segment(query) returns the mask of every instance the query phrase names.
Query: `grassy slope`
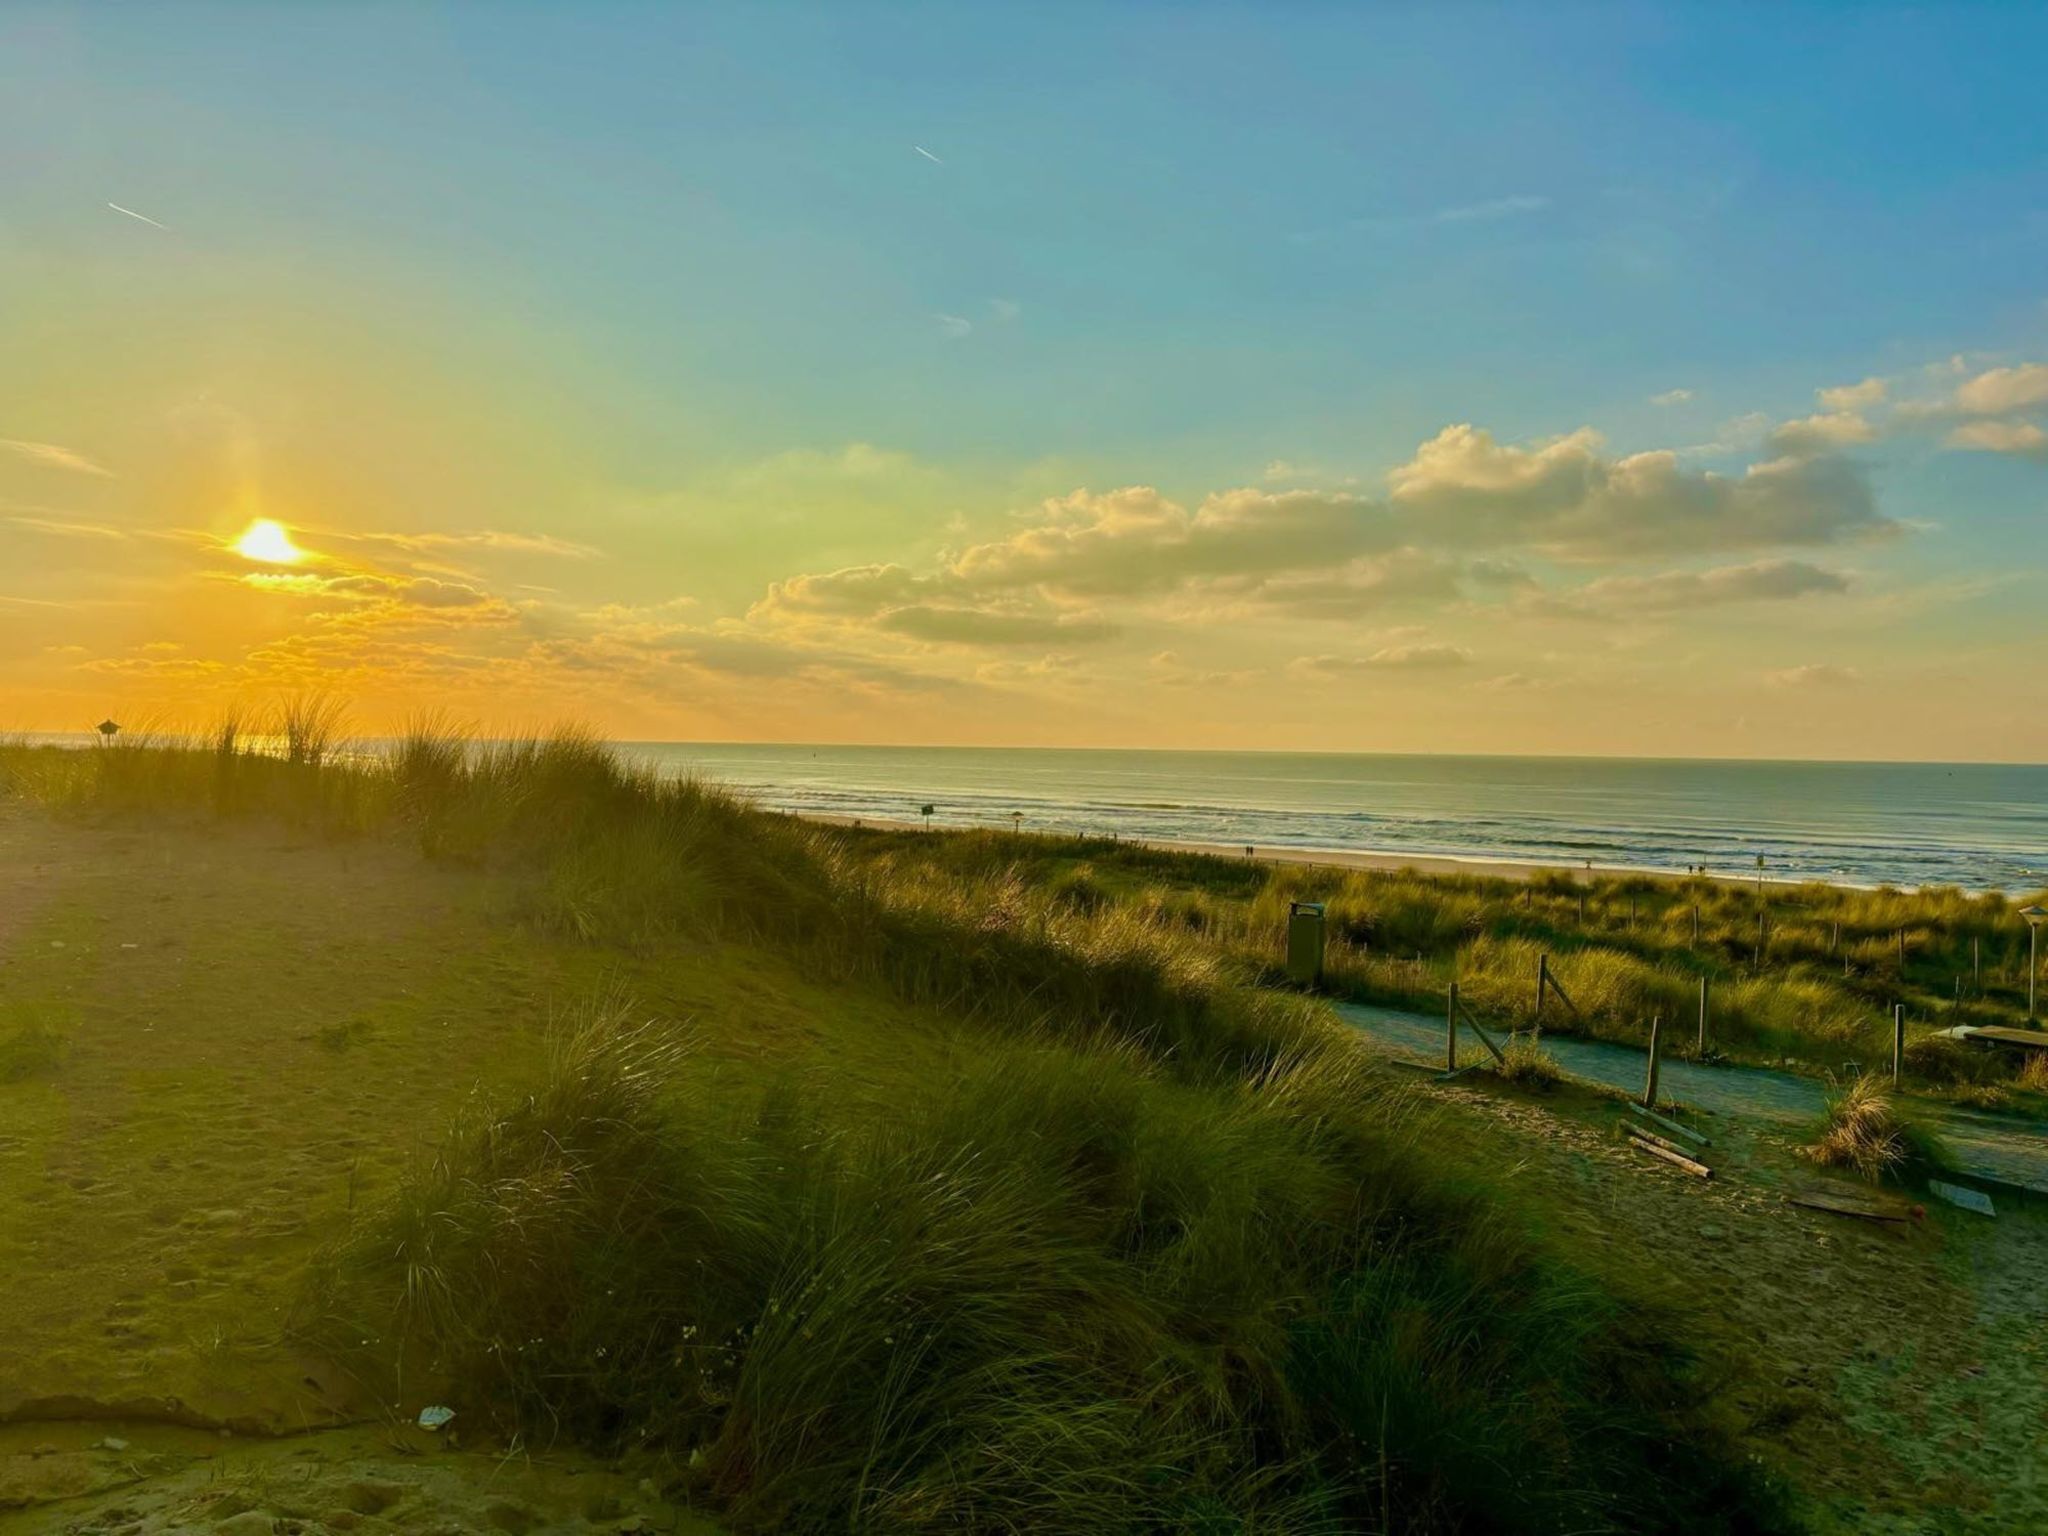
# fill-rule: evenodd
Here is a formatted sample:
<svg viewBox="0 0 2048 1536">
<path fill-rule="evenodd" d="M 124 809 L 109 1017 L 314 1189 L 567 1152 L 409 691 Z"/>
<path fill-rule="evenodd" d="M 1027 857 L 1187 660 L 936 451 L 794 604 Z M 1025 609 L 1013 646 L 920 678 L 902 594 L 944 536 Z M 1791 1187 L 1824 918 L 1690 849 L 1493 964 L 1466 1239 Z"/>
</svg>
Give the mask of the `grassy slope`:
<svg viewBox="0 0 2048 1536">
<path fill-rule="evenodd" d="M 2012 1063 L 1925 1039 L 1954 1023 L 2019 1025 L 2024 1020 L 2026 931 L 2003 896 L 1968 897 L 1951 890 L 1869 892 L 1817 885 L 1767 888 L 1763 900 L 1766 944 L 1757 949 L 1758 898 L 1747 886 L 1613 877 L 1548 877 L 1536 881 L 1279 866 L 1142 849 L 1101 840 L 977 833 L 932 838 L 910 831 L 845 829 L 837 835 L 852 857 L 886 871 L 938 870 L 955 880 L 1004 872 L 1086 910 L 1124 908 L 1193 932 L 1239 959 L 1247 974 L 1277 977 L 1288 901 L 1325 901 L 1330 924 L 1329 986 L 1343 996 L 1436 1012 L 1451 978 L 1484 1015 L 1525 1024 L 1533 1018 L 1538 956 L 1544 954 L 1581 1014 L 1552 999 L 1542 1022 L 1549 1028 L 1641 1042 L 1653 1012 L 1692 1029 L 1702 975 L 1712 983 L 1713 1046 L 1737 1058 L 1793 1058 L 1818 1068 L 1889 1059 L 1892 1004 L 1906 1004 L 1910 1057 L 1921 1087 L 1958 1091 L 1990 1103 L 2029 1091 L 2013 1080 Z"/>
<path fill-rule="evenodd" d="M 16 876 L 0 909 L 0 1006 L 60 1022 L 70 1045 L 55 1070 L 0 1088 L 14 1142 L 0 1141 L 0 1230 L 41 1242 L 39 1314 L 71 1350 L 63 1370 L 162 1381 L 182 1370 L 196 1392 L 278 1393 L 282 1361 L 256 1355 L 224 1383 L 179 1360 L 216 1325 L 282 1306 L 296 1265 L 344 1213 L 332 1141 L 359 1139 L 364 1207 L 387 1210 L 392 1172 L 481 1077 L 502 1088 L 538 1080 L 537 1019 L 622 985 L 658 1013 L 697 1020 L 687 1092 L 666 1104 L 717 1127 L 795 1064 L 806 1083 L 772 1095 L 785 1124 L 807 1122 L 837 1138 L 878 1119 L 922 1149 L 1017 1122 L 1044 1124 L 1032 1103 L 1074 1104 L 1067 1047 L 994 1044 L 986 1026 L 887 1000 L 876 982 L 817 984 L 821 958 L 673 935 L 599 946 L 564 937 L 563 904 L 600 918 L 615 910 L 587 879 L 543 883 L 431 865 L 371 840 L 328 846 L 260 824 L 166 830 L 155 820 L 60 831 L 19 815 L 0 823 L 0 853 Z M 1664 1291 L 1684 1331 L 1709 1337 L 1749 1436 L 1852 1524 L 1917 1529 L 1926 1510 L 1951 1510 L 1959 1530 L 2028 1514 L 2000 1473 L 2027 1452 L 2027 1405 L 2040 1403 L 2040 1354 L 2028 1345 L 2019 1249 L 2039 1234 L 1993 1250 L 1969 1227 L 1898 1245 L 1807 1218 L 1791 1227 L 1773 1202 L 1735 1184 L 1709 1191 L 1619 1168 L 1597 1136 L 1554 1133 L 1508 1107 L 1469 1101 L 1430 1145 L 1560 1235 L 1617 1287 Z M 1078 1057 L 1110 1124 L 1156 1127 L 1111 1160 L 1145 1185 L 1175 1164 L 1135 1147 L 1185 1144 L 1204 1184 L 1263 1205 L 1288 1186 L 1220 1178 L 1211 1129 L 1244 1114 L 1228 1081 L 1174 1085 L 1128 1052 Z M 301 1230 L 244 1233 L 238 1224 L 144 1227 L 136 1187 L 171 1188 L 189 1208 L 261 1210 L 279 1178 L 309 1214 Z M 211 1282 L 162 1295 L 148 1263 L 166 1241 Z M 49 1200 L 55 1162 L 91 1160 L 95 1183 Z M 159 1045 L 154 1023 L 167 996 L 199 1026 Z M 896 969 L 895 985 L 954 995 L 956 978 Z M 112 1304 L 165 1305 L 139 1332 Z M 259 1155 L 217 1156 L 214 1142 L 239 1133 Z M 983 909 L 1023 898 L 1007 883 L 979 893 Z M 992 1296 L 1016 1257 L 1009 1251 L 980 1284 Z M 95 1111 L 107 1093 L 127 1096 L 120 1123 Z M 1061 1240 L 1100 1250 L 1103 1233 L 1083 1228 Z M 257 1308 L 227 1296 L 225 1281 L 253 1287 Z M 49 1262 L 112 1251 L 109 1265 Z M 1224 1200 L 1218 1234 L 1243 1226 Z M 1194 1275 L 1239 1273 L 1238 1266 L 1198 1264 Z M 1205 1328 L 1228 1315 L 1203 1300 Z M 165 1073 L 149 1057 L 175 1042 Z"/>
<path fill-rule="evenodd" d="M 734 1071 L 758 1073 L 797 1058 L 862 1093 L 941 1047 L 929 1019 L 862 988 L 818 990 L 772 954 L 681 943 L 633 953 L 540 936 L 506 918 L 514 894 L 494 876 L 425 864 L 408 850 L 368 842 L 331 846 L 269 825 L 58 827 L 18 808 L 0 813 L 0 884 L 12 894 L 0 930 L 0 1041 L 30 1023 L 58 1039 L 57 1059 L 0 1088 L 0 1270 L 8 1274 L 8 1328 L 0 1331 L 0 1415 L 39 1397 L 180 1399 L 200 1414 L 286 1425 L 340 1404 L 341 1384 L 324 1371 L 325 1392 L 303 1393 L 277 1355 L 280 1324 L 311 1253 L 345 1227 L 350 1202 L 375 1202 L 474 1089 L 507 1093 L 537 1077 L 548 1020 L 606 994 L 637 998 L 649 1010 L 699 1021 L 711 1055 Z"/>
</svg>

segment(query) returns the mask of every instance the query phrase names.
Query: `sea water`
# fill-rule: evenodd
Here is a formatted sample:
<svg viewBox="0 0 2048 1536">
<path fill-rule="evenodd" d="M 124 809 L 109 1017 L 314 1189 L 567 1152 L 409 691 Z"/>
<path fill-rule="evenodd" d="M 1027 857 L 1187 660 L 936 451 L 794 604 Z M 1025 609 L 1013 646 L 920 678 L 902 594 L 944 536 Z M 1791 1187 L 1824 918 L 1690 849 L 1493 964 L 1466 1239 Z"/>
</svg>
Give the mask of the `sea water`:
<svg viewBox="0 0 2048 1536">
<path fill-rule="evenodd" d="M 628 743 L 622 749 L 665 769 L 729 785 L 768 809 L 916 822 L 927 804 L 937 827 L 984 826 L 1308 850 L 1376 852 L 1617 869 L 1755 874 L 1760 855 L 1768 878 L 2032 891 L 2048 885 L 2048 766 L 1988 764 L 1906 764 L 1476 756 Z"/>
</svg>

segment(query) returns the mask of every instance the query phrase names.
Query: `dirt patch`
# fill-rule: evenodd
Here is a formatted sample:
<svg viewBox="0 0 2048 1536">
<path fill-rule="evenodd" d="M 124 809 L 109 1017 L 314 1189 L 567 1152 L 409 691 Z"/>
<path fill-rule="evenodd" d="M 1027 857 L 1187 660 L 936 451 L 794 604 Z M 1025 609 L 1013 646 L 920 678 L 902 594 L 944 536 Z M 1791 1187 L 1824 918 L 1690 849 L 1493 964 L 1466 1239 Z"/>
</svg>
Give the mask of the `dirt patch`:
<svg viewBox="0 0 2048 1536">
<path fill-rule="evenodd" d="M 1922 1221 L 1885 1227 L 1788 1206 L 1783 1196 L 1817 1181 L 1797 1157 L 1793 1137 L 1724 1116 L 1707 1118 L 1715 1179 L 1703 1182 L 1637 1153 L 1614 1133 L 1621 1109 L 1569 1092 L 1542 1097 L 1466 1080 L 1433 1089 L 1475 1126 L 1477 1148 L 1513 1179 L 1531 1213 L 1573 1253 L 1626 1288 L 1664 1303 L 1682 1334 L 1703 1350 L 1710 1380 L 1754 1454 L 1802 1490 L 1819 1531 L 2035 1533 L 2048 1528 L 2048 1484 L 2039 1447 L 2048 1439 L 2048 1331 L 2042 1328 L 2038 1277 L 2048 1270 L 2048 1210 L 2003 1200 L 1996 1221 L 1933 1204 Z"/>
<path fill-rule="evenodd" d="M 272 1440 L 249 1440 L 153 1425 L 23 1425 L 0 1430 L 0 1531 L 28 1536 L 157 1536 L 198 1531 L 250 1536 L 453 1532 L 538 1536 L 645 1531 L 711 1536 L 718 1528 L 668 1498 L 678 1469 L 652 1457 L 614 1464 L 567 1453 L 483 1452 L 408 1427 L 348 1429 Z"/>
</svg>

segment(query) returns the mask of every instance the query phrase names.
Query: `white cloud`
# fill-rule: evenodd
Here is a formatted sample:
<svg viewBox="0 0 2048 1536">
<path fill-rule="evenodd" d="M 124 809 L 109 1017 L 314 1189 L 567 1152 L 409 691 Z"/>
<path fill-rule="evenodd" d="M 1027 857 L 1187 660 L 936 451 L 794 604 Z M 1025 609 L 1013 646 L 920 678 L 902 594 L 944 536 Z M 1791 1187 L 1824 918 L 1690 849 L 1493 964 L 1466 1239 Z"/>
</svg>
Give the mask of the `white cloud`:
<svg viewBox="0 0 2048 1536">
<path fill-rule="evenodd" d="M 0 449 L 41 467 L 112 479 L 112 473 L 73 450 L 54 444 L 22 440 L 0 439 Z"/>
<path fill-rule="evenodd" d="M 1694 391 L 1688 388 L 1679 387 L 1650 396 L 1650 404 L 1661 407 L 1670 407 L 1686 403 L 1694 399 Z"/>
<path fill-rule="evenodd" d="M 1828 689 L 1849 686 L 1859 681 L 1861 675 L 1855 668 L 1827 663 L 1812 663 L 1766 673 L 1765 680 L 1774 686 L 1792 689 Z"/>
<path fill-rule="evenodd" d="M 934 316 L 943 335 L 951 339 L 964 338 L 972 332 L 973 328 L 972 322 L 963 317 L 941 313 Z"/>
<path fill-rule="evenodd" d="M 1776 559 L 1698 571 L 1674 571 L 1645 576 L 1630 575 L 1602 578 L 1559 597 L 1540 599 L 1537 606 L 1557 606 L 1594 613 L 1657 613 L 1752 602 L 1790 600 L 1817 594 L 1839 594 L 1848 591 L 1850 581 L 1840 574 L 1800 561 Z"/>
<path fill-rule="evenodd" d="M 1846 412 L 1861 411 L 1877 405 L 1886 399 L 1889 389 L 1888 380 L 1874 376 L 1855 384 L 1825 388 L 1816 391 L 1816 400 L 1826 410 L 1832 412 Z"/>
<path fill-rule="evenodd" d="M 2033 422 L 1987 419 L 1964 423 L 1954 428 L 1945 440 L 1948 447 L 2036 458 L 2048 460 L 2048 431 Z"/>
<path fill-rule="evenodd" d="M 1299 658 L 1290 665 L 1290 669 L 1302 673 L 1333 675 L 1391 671 L 1429 671 L 1455 669 L 1471 664 L 1473 654 L 1465 648 L 1449 644 L 1412 643 L 1384 647 L 1366 655 L 1352 656 L 1325 654 Z"/>
<path fill-rule="evenodd" d="M 1873 441 L 1877 434 L 1871 424 L 1854 410 L 1840 410 L 1782 423 L 1773 430 L 1768 439 L 1770 449 L 1779 454 L 1805 457 L 1837 451 L 1843 448 Z"/>
<path fill-rule="evenodd" d="M 2048 404 L 2048 363 L 1989 369 L 1964 382 L 1955 390 L 1954 403 L 1961 411 L 1978 415 L 1999 415 Z"/>
<path fill-rule="evenodd" d="M 1605 560 L 1632 556 L 1826 543 L 1889 532 L 1897 526 L 1879 515 L 1862 476 L 1845 461 L 1824 457 L 1778 459 L 1752 465 L 1739 477 L 1683 469 L 1675 452 L 1655 451 L 1614 459 L 1604 455 L 1602 438 L 1590 428 L 1528 446 L 1500 444 L 1487 432 L 1467 424 L 1447 427 L 1389 477 L 1396 507 L 1409 515 L 1402 530 L 1417 544 L 1536 548 L 1569 560 Z"/>
</svg>

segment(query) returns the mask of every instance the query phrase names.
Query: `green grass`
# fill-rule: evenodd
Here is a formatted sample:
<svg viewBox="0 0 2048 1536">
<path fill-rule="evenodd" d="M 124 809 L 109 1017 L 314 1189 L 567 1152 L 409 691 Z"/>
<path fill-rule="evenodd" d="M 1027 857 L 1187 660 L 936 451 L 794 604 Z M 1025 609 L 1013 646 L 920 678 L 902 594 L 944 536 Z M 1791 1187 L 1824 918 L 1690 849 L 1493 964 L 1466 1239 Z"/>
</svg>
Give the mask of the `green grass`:
<svg viewBox="0 0 2048 1536">
<path fill-rule="evenodd" d="M 1481 1015 L 1518 1027 L 1537 1022 L 1537 972 L 1543 956 L 1570 1002 L 1551 995 L 1540 1018 L 1544 1029 L 1643 1043 L 1653 1015 L 1689 1029 L 1697 1018 L 1701 979 L 1710 986 L 1711 1046 L 1729 1057 L 1834 1066 L 1889 1057 L 1892 1005 L 1903 1002 L 1915 1038 L 1958 1023 L 2017 1024 L 2024 1016 L 2027 935 L 2006 897 L 1945 889 L 1864 891 L 1818 884 L 1764 889 L 1701 879 L 1551 875 L 1528 881 L 1390 871 L 1347 871 L 1142 849 L 1105 840 L 970 833 L 936 836 L 878 828 L 838 833 L 848 857 L 867 861 L 889 878 L 1008 879 L 1044 891 L 1091 915 L 1128 910 L 1156 927 L 1195 935 L 1249 979 L 1279 981 L 1287 908 L 1296 899 L 1325 903 L 1331 935 L 1325 986 L 1337 996 L 1436 1013 L 1450 980 Z M 2012 1063 L 1990 1058 L 1966 1080 L 1978 1085 L 2012 1076 Z M 1940 1088 L 1962 1080 L 1952 1073 L 1922 1085 Z"/>
<path fill-rule="evenodd" d="M 12 1083 L 55 1072 L 63 1061 L 70 1034 L 58 1009 L 42 1005 L 11 1002 L 0 1004 L 0 1083 Z"/>
<path fill-rule="evenodd" d="M 829 1099 L 784 1086 L 741 1097 L 694 1070 L 685 1034 L 618 1016 L 595 1018 L 563 1043 L 547 1083 L 522 1103 L 459 1124 L 436 1158 L 325 1267 L 309 1326 L 348 1354 L 494 1409 L 508 1431 L 688 1450 L 696 1488 L 741 1529 L 1556 1531 L 1769 1529 L 1773 1507 L 1691 1407 L 1686 1364 L 1657 1320 L 1547 1257 L 1473 1191 L 1426 1164 L 1411 1111 L 1350 1052 L 1321 1052 L 1239 1084 L 1182 1082 L 1136 1049 L 996 1044 L 948 1081 L 903 1093 L 886 1116 L 850 1117 Z"/>
<path fill-rule="evenodd" d="M 0 754 L 0 784 L 77 817 L 266 817 L 334 838 L 405 840 L 438 860 L 489 869 L 537 937 L 632 955 L 753 950 L 782 957 L 831 1010 L 874 992 L 954 1021 L 980 1042 L 941 1071 L 883 1074 L 846 1093 L 815 1077 L 734 1077 L 708 1069 L 680 1029 L 605 1013 L 572 1035 L 528 1096 L 463 1115 L 435 1157 L 366 1211 L 320 1269 L 301 1324 L 364 1376 L 450 1394 L 467 1413 L 533 1437 L 661 1446 L 695 1466 L 699 1490 L 742 1530 L 1704 1531 L 1785 1529 L 1774 1500 L 1731 1451 L 1671 1321 L 1593 1281 L 1505 1216 L 1487 1181 L 1444 1162 L 1402 1092 L 1294 997 L 1238 985 L 1265 965 L 1254 938 L 1283 883 L 1262 872 L 1107 855 L 1050 880 L 988 839 L 884 843 L 755 814 L 716 791 L 635 771 L 583 732 L 485 748 L 429 724 L 389 755 L 161 742 Z"/>
</svg>

